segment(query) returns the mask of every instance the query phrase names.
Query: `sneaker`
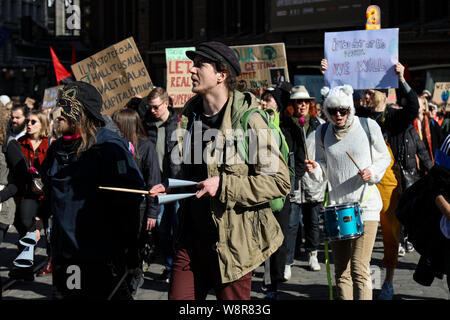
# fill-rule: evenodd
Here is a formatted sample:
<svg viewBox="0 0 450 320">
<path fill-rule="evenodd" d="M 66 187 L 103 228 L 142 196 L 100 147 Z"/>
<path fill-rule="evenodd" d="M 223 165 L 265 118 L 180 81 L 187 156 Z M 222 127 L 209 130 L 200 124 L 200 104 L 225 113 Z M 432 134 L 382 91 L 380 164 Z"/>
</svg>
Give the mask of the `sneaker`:
<svg viewBox="0 0 450 320">
<path fill-rule="evenodd" d="M 166 269 L 164 269 L 163 273 L 159 276 L 158 276 L 156 280 L 159 281 L 165 282 L 168 283 L 170 282 L 171 273 L 172 272 Z"/>
<path fill-rule="evenodd" d="M 277 292 L 269 291 L 271 292 L 267 292 L 265 296 L 264 300 L 277 300 Z"/>
<path fill-rule="evenodd" d="M 400 244 L 399 243 L 398 256 L 401 257 L 405 256 L 405 248 Z"/>
<path fill-rule="evenodd" d="M 393 286 L 391 282 L 384 282 L 380 293 L 378 297 L 378 300 L 392 300 L 394 295 Z"/>
<path fill-rule="evenodd" d="M 407 254 L 408 252 L 412 252 L 414 251 L 414 247 L 413 247 L 412 243 L 411 243 L 408 241 L 406 241 L 405 247 Z"/>
<path fill-rule="evenodd" d="M 284 275 L 284 279 L 287 281 L 291 279 L 291 265 L 285 265 Z"/>
<path fill-rule="evenodd" d="M 308 264 L 311 271 L 320 271 L 321 269 L 320 265 L 317 258 L 317 250 L 309 253 L 309 260 Z"/>
<path fill-rule="evenodd" d="M 38 275 L 41 276 L 47 275 L 52 273 L 52 263 L 50 262 L 48 262 L 45 266 L 39 273 Z"/>
</svg>

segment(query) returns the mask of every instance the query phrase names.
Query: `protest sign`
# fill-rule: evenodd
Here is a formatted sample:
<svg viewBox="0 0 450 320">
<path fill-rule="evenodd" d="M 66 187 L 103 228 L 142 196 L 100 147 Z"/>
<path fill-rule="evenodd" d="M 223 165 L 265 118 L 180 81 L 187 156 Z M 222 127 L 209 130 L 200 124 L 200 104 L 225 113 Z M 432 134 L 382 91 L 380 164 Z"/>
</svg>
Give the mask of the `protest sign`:
<svg viewBox="0 0 450 320">
<path fill-rule="evenodd" d="M 432 101 L 439 105 L 444 104 L 442 103 L 448 104 L 450 101 L 449 102 L 450 94 L 450 82 L 436 82 L 435 85 L 433 93 Z"/>
<path fill-rule="evenodd" d="M 181 108 L 191 97 L 195 95 L 192 91 L 192 86 L 191 75 L 189 71 L 193 64 L 193 61 L 187 58 L 185 53 L 189 50 L 195 50 L 195 47 L 185 47 L 183 48 L 166 48 L 167 80 L 166 86 L 168 94 L 172 99 L 174 108 Z"/>
<path fill-rule="evenodd" d="M 58 91 L 59 89 L 63 87 L 64 86 L 54 86 L 56 87 L 52 87 L 45 89 L 44 94 L 43 102 L 42 107 L 45 108 L 51 108 L 56 106 Z"/>
<path fill-rule="evenodd" d="M 395 71 L 395 64 L 398 63 L 398 28 L 388 29 L 338 32 L 325 33 L 325 57 L 328 61 L 328 68 L 325 74 L 325 82 L 326 86 L 331 87 L 340 86 L 345 84 L 349 84 L 355 89 L 377 89 L 398 88 L 398 77 Z"/>
<path fill-rule="evenodd" d="M 103 102 L 102 113 L 110 115 L 117 110 L 123 108 L 135 95 L 147 96 L 153 87 L 152 82 L 133 38 L 130 37 L 103 50 L 71 66 L 75 77 L 79 81 L 85 81 L 95 86 L 102 96 Z"/>
<path fill-rule="evenodd" d="M 289 76 L 286 55 L 285 47 L 284 43 L 274 43 L 272 44 L 263 44 L 243 46 L 234 46 L 230 47 L 236 55 L 240 63 L 241 70 L 241 74 L 238 78 L 238 83 L 244 90 L 252 92 L 259 97 L 266 88 L 276 86 L 279 82 L 284 81 L 289 82 Z"/>
</svg>

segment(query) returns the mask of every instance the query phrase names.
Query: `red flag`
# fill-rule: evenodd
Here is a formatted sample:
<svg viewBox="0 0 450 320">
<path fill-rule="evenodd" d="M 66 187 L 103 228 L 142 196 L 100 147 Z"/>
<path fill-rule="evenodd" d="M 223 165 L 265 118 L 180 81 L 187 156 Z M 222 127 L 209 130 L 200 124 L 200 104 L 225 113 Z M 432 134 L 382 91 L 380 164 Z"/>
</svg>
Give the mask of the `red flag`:
<svg viewBox="0 0 450 320">
<path fill-rule="evenodd" d="M 71 75 L 64 67 L 60 62 L 58 58 L 53 50 L 53 49 L 50 45 L 50 50 L 52 57 L 54 67 L 57 83 L 59 86 L 61 80 L 71 76 Z"/>
<path fill-rule="evenodd" d="M 75 43 L 73 42 L 72 48 L 72 52 L 71 65 L 75 64 L 76 62 L 76 56 Z"/>
</svg>

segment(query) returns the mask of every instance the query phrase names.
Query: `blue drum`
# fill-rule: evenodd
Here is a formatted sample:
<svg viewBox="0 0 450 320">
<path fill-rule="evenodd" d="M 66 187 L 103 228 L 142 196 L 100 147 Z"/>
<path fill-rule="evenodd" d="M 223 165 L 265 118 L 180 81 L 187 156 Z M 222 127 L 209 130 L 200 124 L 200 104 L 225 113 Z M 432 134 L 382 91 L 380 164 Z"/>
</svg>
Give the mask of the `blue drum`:
<svg viewBox="0 0 450 320">
<path fill-rule="evenodd" d="M 328 206 L 321 209 L 321 213 L 323 213 L 325 234 L 326 235 L 325 240 L 330 242 L 335 241 L 353 239 L 357 238 L 363 235 L 363 223 L 361 217 L 362 210 L 358 202 L 354 202 L 352 203 L 347 203 L 340 205 Z"/>
</svg>

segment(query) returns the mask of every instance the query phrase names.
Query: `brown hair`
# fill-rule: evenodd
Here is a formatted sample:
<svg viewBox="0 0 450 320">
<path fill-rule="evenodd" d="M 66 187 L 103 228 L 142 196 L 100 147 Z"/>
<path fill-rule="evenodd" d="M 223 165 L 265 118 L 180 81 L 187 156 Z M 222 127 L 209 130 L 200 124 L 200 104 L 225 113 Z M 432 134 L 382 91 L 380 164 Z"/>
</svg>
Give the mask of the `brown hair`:
<svg viewBox="0 0 450 320">
<path fill-rule="evenodd" d="M 117 111 L 113 114 L 112 119 L 115 122 L 124 138 L 135 146 L 135 151 L 134 156 L 135 160 L 141 159 L 138 152 L 138 140 L 146 137 L 145 131 L 138 113 L 134 110 L 129 108 L 125 108 Z M 136 161 L 138 164 L 139 166 L 139 161 Z"/>
<path fill-rule="evenodd" d="M 155 87 L 155 88 L 151 90 L 151 91 L 147 97 L 148 101 L 155 99 L 159 97 L 163 103 L 169 101 L 169 97 L 167 92 L 164 88 L 160 87 Z"/>
<path fill-rule="evenodd" d="M 4 142 L 6 135 L 7 119 L 8 115 L 8 112 L 4 107 L 0 108 L 0 144 L 1 146 Z"/>
<path fill-rule="evenodd" d="M 77 157 L 83 152 L 89 149 L 94 144 L 96 140 L 96 134 L 98 125 L 99 127 L 98 121 L 92 117 L 88 116 L 84 108 L 79 108 L 80 112 L 80 120 L 75 123 L 75 132 L 80 134 L 81 138 L 81 143 L 77 151 Z M 73 122 L 64 114 L 63 114 L 68 121 L 73 124 Z"/>
<path fill-rule="evenodd" d="M 233 75 L 228 66 L 222 63 L 218 62 L 212 63 L 214 65 L 217 72 L 223 72 L 227 73 L 226 85 L 228 89 L 230 92 L 238 89 L 238 84 L 237 77 Z"/>
</svg>

